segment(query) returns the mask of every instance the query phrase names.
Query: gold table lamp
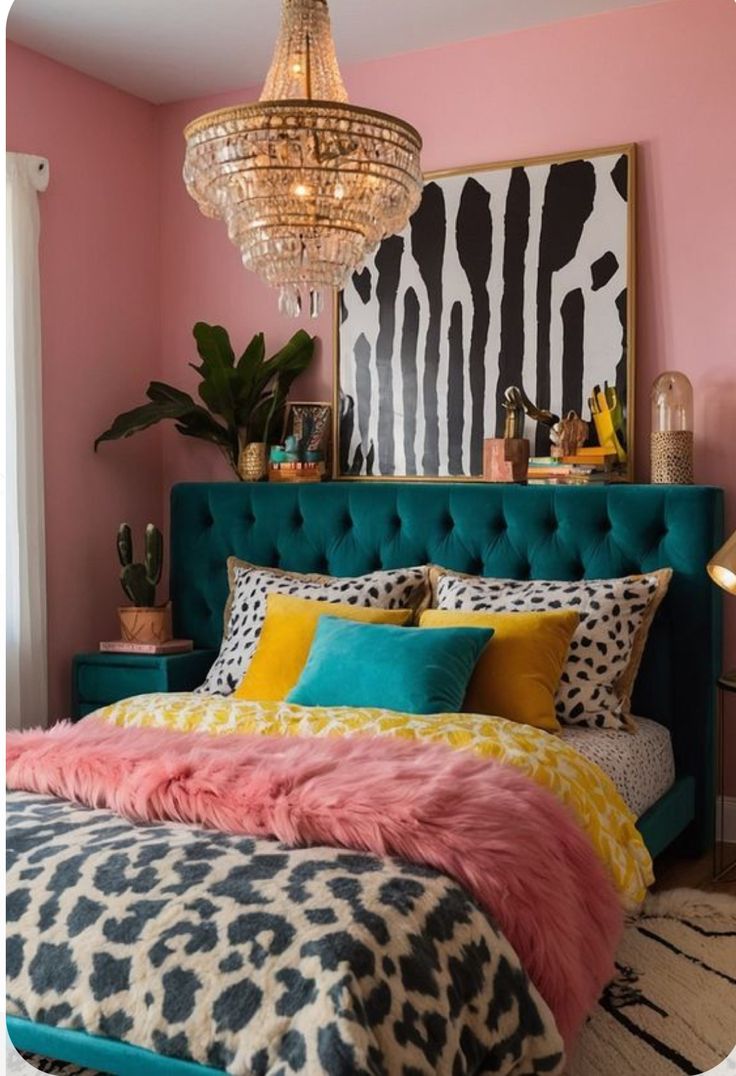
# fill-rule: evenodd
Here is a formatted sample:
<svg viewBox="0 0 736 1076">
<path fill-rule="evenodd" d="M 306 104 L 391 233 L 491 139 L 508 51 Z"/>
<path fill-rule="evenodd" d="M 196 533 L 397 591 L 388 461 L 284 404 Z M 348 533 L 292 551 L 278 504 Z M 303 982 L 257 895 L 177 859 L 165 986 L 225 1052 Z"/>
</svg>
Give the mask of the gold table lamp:
<svg viewBox="0 0 736 1076">
<path fill-rule="evenodd" d="M 717 551 L 707 565 L 707 570 L 712 580 L 724 590 L 731 594 L 736 595 L 736 532 L 734 532 L 721 548 Z"/>
</svg>

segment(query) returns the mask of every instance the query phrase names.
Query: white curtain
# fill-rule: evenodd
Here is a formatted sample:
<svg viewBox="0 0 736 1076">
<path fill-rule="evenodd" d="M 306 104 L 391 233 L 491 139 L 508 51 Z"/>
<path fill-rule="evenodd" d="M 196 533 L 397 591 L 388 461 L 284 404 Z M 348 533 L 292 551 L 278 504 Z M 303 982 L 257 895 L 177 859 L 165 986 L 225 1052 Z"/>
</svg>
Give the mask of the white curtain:
<svg viewBox="0 0 736 1076">
<path fill-rule="evenodd" d="M 47 646 L 42 416 L 41 334 L 39 264 L 39 242 L 40 228 L 39 193 L 47 188 L 49 177 L 48 161 L 38 156 L 6 153 L 6 272 L 7 292 L 6 325 L 6 385 L 7 389 L 6 456 L 6 709 L 8 727 L 17 728 L 47 724 Z"/>
</svg>

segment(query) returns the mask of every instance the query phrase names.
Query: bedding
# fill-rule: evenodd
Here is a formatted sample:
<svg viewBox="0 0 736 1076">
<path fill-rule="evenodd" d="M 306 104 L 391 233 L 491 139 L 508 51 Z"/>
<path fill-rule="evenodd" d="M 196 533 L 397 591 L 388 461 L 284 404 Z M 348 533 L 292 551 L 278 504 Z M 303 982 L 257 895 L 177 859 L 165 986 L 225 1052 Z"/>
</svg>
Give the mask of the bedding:
<svg viewBox="0 0 736 1076">
<path fill-rule="evenodd" d="M 288 572 L 275 568 L 260 567 L 230 556 L 227 561 L 230 590 L 224 613 L 224 633 L 218 655 L 199 691 L 208 694 L 229 695 L 235 691 L 247 671 L 258 643 L 266 612 L 267 594 L 278 593 L 327 602 L 388 609 L 408 609 L 415 611 L 428 601 L 429 587 L 427 569 L 423 567 L 377 571 L 357 577 L 336 577 Z"/>
<path fill-rule="evenodd" d="M 438 608 L 472 611 L 511 612 L 571 609 L 579 613 L 579 625 L 573 637 L 557 693 L 556 710 L 561 723 L 586 727 L 607 728 L 634 727 L 629 714 L 629 701 L 647 635 L 655 613 L 665 594 L 672 574 L 670 569 L 612 579 L 583 579 L 575 581 L 499 579 L 464 575 L 433 566 L 429 569 L 434 603 Z"/>
<path fill-rule="evenodd" d="M 472 675 L 463 704 L 464 711 L 502 717 L 554 732 L 561 728 L 555 713 L 555 696 L 566 659 L 570 642 L 579 622 L 578 614 L 567 610 L 551 612 L 490 613 L 432 609 L 421 613 L 420 628 L 450 626 L 486 626 L 494 630 L 493 645 L 486 647 Z"/>
<path fill-rule="evenodd" d="M 326 1071 L 340 1073 L 562 1072 L 563 1053 L 608 975 L 632 878 L 647 876 L 646 854 L 614 789 L 602 797 L 600 775 L 581 759 L 573 779 L 575 751 L 542 732 L 499 720 L 477 739 L 478 751 L 465 751 L 452 734 L 438 740 L 432 719 L 391 714 L 392 730 L 377 731 L 387 713 L 313 710 L 185 695 L 141 697 L 107 708 L 77 725 L 9 736 L 9 781 L 11 797 L 9 904 L 11 916 L 9 1012 L 42 1022 L 81 1028 L 169 1055 L 242 1072 Z M 530 778 L 525 737 L 547 740 L 550 763 Z M 361 725 L 362 736 L 336 735 L 341 720 Z"/>
<path fill-rule="evenodd" d="M 341 1074 L 561 1073 L 582 1021 L 610 975 L 624 907 L 636 902 L 650 877 L 650 863 L 629 813 L 605 775 L 556 736 L 511 722 L 455 713 L 440 718 L 375 711 L 312 709 L 185 694 L 139 697 L 106 708 L 78 723 L 8 736 L 9 828 L 9 1014 L 62 1028 L 76 1028 L 179 1059 L 190 1059 L 234 1073 L 270 1075 L 322 1071 Z"/>
<path fill-rule="evenodd" d="M 578 752 L 601 768 L 614 783 L 622 798 L 634 815 L 640 817 L 669 790 L 675 780 L 675 761 L 670 733 L 666 727 L 650 719 L 637 717 L 635 733 L 610 729 L 563 728 L 560 736 Z"/>
<path fill-rule="evenodd" d="M 284 699 L 296 684 L 307 660 L 319 620 L 328 612 L 330 617 L 369 623 L 406 625 L 413 615 L 411 610 L 387 609 L 321 602 L 271 592 L 266 598 L 266 614 L 258 643 L 247 671 L 234 693 L 235 698 L 259 701 L 276 701 Z"/>
<path fill-rule="evenodd" d="M 375 707 L 424 715 L 460 710 L 475 666 L 494 633 L 489 627 L 444 627 L 430 632 L 387 625 L 356 623 L 324 616 L 319 619 L 311 650 L 298 682 L 285 700 L 303 706 Z"/>
<path fill-rule="evenodd" d="M 494 759 L 517 770 L 554 794 L 572 811 L 594 846 L 627 910 L 638 908 L 653 880 L 651 860 L 631 814 L 608 776 L 561 738 L 532 727 L 500 718 L 460 713 L 432 715 L 401 714 L 393 711 L 358 708 L 301 707 L 285 703 L 260 703 L 189 693 L 155 693 L 118 701 L 87 717 L 126 728 L 164 728 L 185 732 L 202 731 L 227 737 L 231 734 L 307 738 L 356 736 L 405 740 L 420 744 L 440 744 L 455 750 L 467 750 L 482 758 Z"/>
</svg>

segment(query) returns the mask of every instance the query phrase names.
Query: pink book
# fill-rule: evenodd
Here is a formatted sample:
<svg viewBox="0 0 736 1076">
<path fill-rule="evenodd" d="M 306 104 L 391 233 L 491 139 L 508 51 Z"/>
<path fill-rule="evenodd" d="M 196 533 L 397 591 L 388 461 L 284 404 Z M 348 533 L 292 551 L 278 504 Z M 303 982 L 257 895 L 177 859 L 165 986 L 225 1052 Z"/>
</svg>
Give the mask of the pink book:
<svg viewBox="0 0 736 1076">
<path fill-rule="evenodd" d="M 100 652 L 152 655 L 163 655 L 187 652 L 193 650 L 193 641 L 189 639 L 173 639 L 161 644 L 131 642 L 123 640 L 104 641 L 99 643 Z"/>
</svg>

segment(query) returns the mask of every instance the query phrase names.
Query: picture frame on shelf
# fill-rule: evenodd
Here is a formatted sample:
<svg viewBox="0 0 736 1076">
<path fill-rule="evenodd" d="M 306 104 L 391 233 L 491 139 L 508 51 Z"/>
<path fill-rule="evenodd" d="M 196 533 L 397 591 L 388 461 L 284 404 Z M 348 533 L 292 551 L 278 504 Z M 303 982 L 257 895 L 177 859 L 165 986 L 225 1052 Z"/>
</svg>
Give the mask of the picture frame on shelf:
<svg viewBox="0 0 736 1076">
<path fill-rule="evenodd" d="M 276 482 L 306 482 L 321 481 L 332 477 L 332 403 L 319 401 L 292 401 L 287 404 L 281 444 L 271 448 L 269 462 L 269 480 Z"/>
</svg>

